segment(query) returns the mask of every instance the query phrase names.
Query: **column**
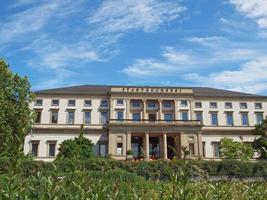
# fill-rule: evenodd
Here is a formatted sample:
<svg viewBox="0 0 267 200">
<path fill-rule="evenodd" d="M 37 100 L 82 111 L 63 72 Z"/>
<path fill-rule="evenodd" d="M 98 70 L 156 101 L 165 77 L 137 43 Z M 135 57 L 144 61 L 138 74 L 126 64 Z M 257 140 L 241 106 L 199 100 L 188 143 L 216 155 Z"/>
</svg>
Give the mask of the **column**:
<svg viewBox="0 0 267 200">
<path fill-rule="evenodd" d="M 167 133 L 165 132 L 163 132 L 163 157 L 164 159 L 168 159 L 167 154 Z"/>
<path fill-rule="evenodd" d="M 129 131 L 127 131 L 127 135 L 126 142 L 127 143 L 126 147 L 126 151 L 131 150 L 131 132 Z"/>
<path fill-rule="evenodd" d="M 162 100 L 159 100 L 158 102 L 159 108 L 158 113 L 159 111 L 158 116 L 159 121 L 160 120 L 164 119 L 162 117 Z"/>
<path fill-rule="evenodd" d="M 146 116 L 146 104 L 147 100 L 143 100 L 143 120 L 146 119 L 147 119 Z"/>
<path fill-rule="evenodd" d="M 185 132 L 181 132 L 180 135 L 180 139 L 181 149 L 183 147 L 187 147 L 187 151 L 188 149 L 188 137 L 186 133 Z M 184 157 L 182 149 L 180 150 L 181 154 L 180 153 L 181 157 L 182 159 Z"/>
<path fill-rule="evenodd" d="M 113 110 L 114 99 L 110 98 L 110 106 L 109 119 L 114 119 L 113 116 L 114 111 Z"/>
<path fill-rule="evenodd" d="M 174 100 L 174 120 L 178 120 L 178 104 L 177 100 Z"/>
<path fill-rule="evenodd" d="M 144 154 L 144 158 L 148 160 L 149 160 L 149 133 L 147 132 L 145 132 L 145 141 Z"/>
<path fill-rule="evenodd" d="M 193 100 L 189 100 L 189 104 L 190 114 L 190 118 L 188 119 L 193 120 L 194 119 L 193 116 L 194 115 L 193 110 Z"/>
<path fill-rule="evenodd" d="M 126 119 L 130 119 L 130 99 L 126 99 Z"/>
<path fill-rule="evenodd" d="M 202 144 L 203 146 L 202 141 L 202 131 L 199 131 L 197 134 L 198 149 L 198 155 L 201 157 L 203 157 L 203 149 Z"/>
</svg>

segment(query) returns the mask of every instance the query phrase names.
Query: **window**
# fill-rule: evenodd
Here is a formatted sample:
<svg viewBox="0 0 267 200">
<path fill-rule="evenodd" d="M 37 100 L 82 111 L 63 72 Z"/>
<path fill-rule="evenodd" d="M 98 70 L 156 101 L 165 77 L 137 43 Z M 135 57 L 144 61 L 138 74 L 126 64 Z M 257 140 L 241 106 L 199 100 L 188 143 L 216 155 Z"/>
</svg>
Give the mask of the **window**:
<svg viewBox="0 0 267 200">
<path fill-rule="evenodd" d="M 212 113 L 211 114 L 211 125 L 214 126 L 218 126 L 218 114 L 214 112 Z"/>
<path fill-rule="evenodd" d="M 118 155 L 122 155 L 123 153 L 123 144 L 121 143 L 117 143 L 116 154 Z"/>
<path fill-rule="evenodd" d="M 58 122 L 58 110 L 52 110 L 51 115 L 51 123 L 53 124 L 57 124 Z"/>
<path fill-rule="evenodd" d="M 133 121 L 140 121 L 141 120 L 141 116 L 140 113 L 133 113 L 132 116 Z"/>
<path fill-rule="evenodd" d="M 152 113 L 148 114 L 149 121 L 156 121 L 156 114 L 153 113 L 151 114 Z"/>
<path fill-rule="evenodd" d="M 213 154 L 215 158 L 218 157 L 216 158 L 220 157 L 221 153 L 220 152 L 220 142 L 214 142 L 212 143 L 213 149 Z"/>
<path fill-rule="evenodd" d="M 124 118 L 124 112 L 122 111 L 117 111 L 117 119 L 119 120 L 123 120 Z"/>
<path fill-rule="evenodd" d="M 217 108 L 217 102 L 210 102 L 210 108 Z"/>
<path fill-rule="evenodd" d="M 194 143 L 189 143 L 189 155 L 192 155 L 190 156 L 195 155 Z"/>
<path fill-rule="evenodd" d="M 262 109 L 262 103 L 255 103 L 255 109 Z"/>
<path fill-rule="evenodd" d="M 181 107 L 187 107 L 188 105 L 188 101 L 186 100 L 181 100 Z"/>
<path fill-rule="evenodd" d="M 43 102 L 43 100 L 41 99 L 36 99 L 35 104 L 35 106 L 42 106 Z"/>
<path fill-rule="evenodd" d="M 84 100 L 84 106 L 87 107 L 91 107 L 92 103 L 92 101 L 90 100 Z"/>
<path fill-rule="evenodd" d="M 182 111 L 181 114 L 181 120 L 185 120 L 184 121 L 188 120 L 188 111 Z"/>
<path fill-rule="evenodd" d="M 240 103 L 240 108 L 243 109 L 247 109 L 247 103 Z"/>
<path fill-rule="evenodd" d="M 31 156 L 37 157 L 38 156 L 39 142 L 40 141 L 31 141 L 30 144 L 31 142 L 30 153 L 33 155 Z"/>
<path fill-rule="evenodd" d="M 226 115 L 226 122 L 228 126 L 233 126 L 234 125 L 233 118 L 233 113 L 229 112 L 227 112 Z"/>
<path fill-rule="evenodd" d="M 202 143 L 202 149 L 204 159 L 206 156 L 206 149 L 205 151 L 206 147 L 206 144 L 204 140 Z"/>
<path fill-rule="evenodd" d="M 55 157 L 56 149 L 56 141 L 48 141 L 48 156 L 51 157 Z"/>
<path fill-rule="evenodd" d="M 164 101 L 163 104 L 164 108 L 171 108 L 172 105 L 170 101 Z"/>
<path fill-rule="evenodd" d="M 172 121 L 173 119 L 173 114 L 167 113 L 165 113 L 164 116 L 165 121 Z"/>
<path fill-rule="evenodd" d="M 195 108 L 202 108 L 202 102 L 195 102 Z"/>
<path fill-rule="evenodd" d="M 203 116 L 202 112 L 198 112 L 194 113 L 196 114 L 196 120 L 203 122 Z"/>
<path fill-rule="evenodd" d="M 99 156 L 101 157 L 105 157 L 107 153 L 107 144 L 101 143 L 99 145 Z"/>
<path fill-rule="evenodd" d="M 91 124 L 91 111 L 84 111 L 84 124 L 88 124 L 86 125 Z"/>
<path fill-rule="evenodd" d="M 68 106 L 75 106 L 76 102 L 75 100 L 69 100 L 68 102 Z"/>
<path fill-rule="evenodd" d="M 140 101 L 135 100 L 133 101 L 132 102 L 132 106 L 135 107 L 140 107 Z"/>
<path fill-rule="evenodd" d="M 59 100 L 58 99 L 54 99 L 51 101 L 51 105 L 54 106 L 59 106 Z"/>
<path fill-rule="evenodd" d="M 108 107 L 108 101 L 106 100 L 102 100 L 100 104 L 100 107 Z"/>
<path fill-rule="evenodd" d="M 74 111 L 68 111 L 67 116 L 67 124 L 74 124 L 74 115 L 75 117 Z"/>
<path fill-rule="evenodd" d="M 148 103 L 148 107 L 151 108 L 155 108 L 156 106 L 156 102 L 152 101 L 149 101 Z"/>
<path fill-rule="evenodd" d="M 232 109 L 232 103 L 230 102 L 225 102 L 225 108 L 228 109 Z"/>
<path fill-rule="evenodd" d="M 41 122 L 41 115 L 42 111 L 40 110 L 35 110 L 36 115 L 35 122 L 36 124 L 40 124 Z"/>
<path fill-rule="evenodd" d="M 248 113 L 244 112 L 245 113 L 241 113 L 242 126 L 248 126 L 249 124 L 248 117 Z"/>
<path fill-rule="evenodd" d="M 124 100 L 122 99 L 117 99 L 117 105 L 119 106 L 123 106 L 124 104 Z"/>
<path fill-rule="evenodd" d="M 264 120 L 263 113 L 256 113 L 256 122 L 257 124 L 261 124 L 263 121 Z"/>
<path fill-rule="evenodd" d="M 108 120 L 108 113 L 106 112 L 101 112 L 101 120 L 100 118 L 101 124 L 106 124 Z"/>
</svg>

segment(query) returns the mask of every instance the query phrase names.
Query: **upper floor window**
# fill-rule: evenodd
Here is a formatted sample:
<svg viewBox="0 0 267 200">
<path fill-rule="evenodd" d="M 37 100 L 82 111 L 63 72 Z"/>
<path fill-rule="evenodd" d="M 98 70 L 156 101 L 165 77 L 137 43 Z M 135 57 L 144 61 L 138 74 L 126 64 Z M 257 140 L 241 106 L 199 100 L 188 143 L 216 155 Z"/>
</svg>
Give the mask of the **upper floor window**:
<svg viewBox="0 0 267 200">
<path fill-rule="evenodd" d="M 51 104 L 51 106 L 59 106 L 59 100 L 57 99 L 52 99 Z"/>
<path fill-rule="evenodd" d="M 124 112 L 122 111 L 117 111 L 117 120 L 123 120 L 124 118 Z"/>
<path fill-rule="evenodd" d="M 186 100 L 181 100 L 181 105 L 180 103 L 181 107 L 187 107 L 188 105 L 188 101 Z"/>
<path fill-rule="evenodd" d="M 39 140 L 34 140 L 30 142 L 30 146 L 31 144 L 30 149 L 30 153 L 33 155 L 31 156 L 38 157 L 39 144 Z"/>
<path fill-rule="evenodd" d="M 228 109 L 232 109 L 232 102 L 225 102 L 225 108 Z"/>
<path fill-rule="evenodd" d="M 210 108 L 217 108 L 217 102 L 210 102 Z"/>
<path fill-rule="evenodd" d="M 165 113 L 164 116 L 165 121 L 172 121 L 173 119 L 173 114 L 169 113 Z"/>
<path fill-rule="evenodd" d="M 213 112 L 212 114 L 211 112 L 211 125 L 214 126 L 218 126 L 218 116 L 217 112 Z"/>
<path fill-rule="evenodd" d="M 74 100 L 68 100 L 68 106 L 75 106 L 76 105 L 76 101 Z"/>
<path fill-rule="evenodd" d="M 90 100 L 84 100 L 84 106 L 87 107 L 91 107 L 92 103 L 92 101 Z"/>
<path fill-rule="evenodd" d="M 181 120 L 185 120 L 184 121 L 188 120 L 188 111 L 182 111 L 181 114 Z"/>
<path fill-rule="evenodd" d="M 262 109 L 262 103 L 255 103 L 255 109 Z"/>
<path fill-rule="evenodd" d="M 203 116 L 202 112 L 197 112 L 195 113 L 196 117 L 196 120 L 203 122 Z"/>
<path fill-rule="evenodd" d="M 171 105 L 171 101 L 164 101 L 163 104 L 164 108 L 171 108 L 172 104 Z"/>
<path fill-rule="evenodd" d="M 261 124 L 263 122 L 264 118 L 263 113 L 259 113 L 261 112 L 257 113 L 256 114 L 256 122 L 257 124 Z"/>
<path fill-rule="evenodd" d="M 100 120 L 101 124 L 106 124 L 108 120 L 108 112 L 101 112 L 101 116 L 100 114 L 101 119 Z"/>
<path fill-rule="evenodd" d="M 42 110 L 35 110 L 36 115 L 35 122 L 35 123 L 40 124 L 41 122 L 41 116 Z"/>
<path fill-rule="evenodd" d="M 118 106 L 123 106 L 124 104 L 124 100 L 122 99 L 117 99 L 117 102 L 116 102 Z"/>
<path fill-rule="evenodd" d="M 202 102 L 195 102 L 195 108 L 202 108 Z"/>
<path fill-rule="evenodd" d="M 140 101 L 135 100 L 133 101 L 132 102 L 132 106 L 135 107 L 140 107 Z"/>
<path fill-rule="evenodd" d="M 67 116 L 67 124 L 74 124 L 74 119 L 75 115 L 74 111 L 68 111 Z"/>
<path fill-rule="evenodd" d="M 86 125 L 91 124 L 91 111 L 84 111 L 84 124 L 88 124 Z"/>
<path fill-rule="evenodd" d="M 245 112 L 241 113 L 242 126 L 249 126 L 248 113 L 246 112 Z"/>
<path fill-rule="evenodd" d="M 108 101 L 106 100 L 101 100 L 100 107 L 108 107 Z"/>
<path fill-rule="evenodd" d="M 228 126 L 233 126 L 234 125 L 233 118 L 233 113 L 231 112 L 227 112 L 226 115 L 226 121 Z"/>
<path fill-rule="evenodd" d="M 43 100 L 41 99 L 36 99 L 35 104 L 35 106 L 42 106 L 43 104 Z"/>
<path fill-rule="evenodd" d="M 132 116 L 133 121 L 140 121 L 141 119 L 141 114 L 139 113 L 133 113 Z"/>
<path fill-rule="evenodd" d="M 149 101 L 148 103 L 148 107 L 151 108 L 155 108 L 156 106 L 156 102 L 152 101 Z"/>
<path fill-rule="evenodd" d="M 51 113 L 51 123 L 56 124 L 58 123 L 58 110 L 52 110 Z"/>
<path fill-rule="evenodd" d="M 240 108 L 243 109 L 247 109 L 247 103 L 243 102 L 241 103 L 240 104 Z"/>
</svg>

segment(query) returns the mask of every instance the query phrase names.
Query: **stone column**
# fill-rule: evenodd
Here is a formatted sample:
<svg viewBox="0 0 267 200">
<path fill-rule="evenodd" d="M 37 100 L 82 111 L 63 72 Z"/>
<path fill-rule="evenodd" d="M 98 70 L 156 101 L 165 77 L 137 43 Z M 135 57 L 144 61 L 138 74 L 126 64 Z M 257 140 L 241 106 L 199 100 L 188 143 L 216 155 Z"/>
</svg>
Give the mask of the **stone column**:
<svg viewBox="0 0 267 200">
<path fill-rule="evenodd" d="M 177 100 L 174 100 L 174 120 L 178 120 L 178 104 Z"/>
<path fill-rule="evenodd" d="M 189 111 L 190 115 L 189 120 L 193 120 L 194 119 L 193 114 L 194 116 L 193 109 L 193 100 L 189 100 L 189 105 L 190 113 Z"/>
<path fill-rule="evenodd" d="M 198 155 L 201 157 L 203 157 L 203 148 L 202 144 L 203 146 L 202 141 L 202 131 L 199 131 L 197 134 L 198 149 Z"/>
<path fill-rule="evenodd" d="M 187 147 L 187 150 L 189 150 L 188 147 L 188 137 L 186 133 L 185 132 L 181 132 L 180 135 L 180 139 L 181 149 L 183 147 Z M 181 153 L 182 154 L 180 154 L 183 159 L 184 154 L 183 156 L 183 151 L 181 150 L 180 149 Z"/>
<path fill-rule="evenodd" d="M 126 99 L 126 119 L 130 119 L 130 99 Z"/>
<path fill-rule="evenodd" d="M 147 100 L 143 100 L 143 120 L 148 118 L 145 116 L 147 116 L 146 109 L 146 104 Z"/>
<path fill-rule="evenodd" d="M 109 119 L 114 119 L 113 114 L 114 113 L 113 109 L 114 99 L 110 98 L 110 104 L 109 115 Z"/>
<path fill-rule="evenodd" d="M 158 107 L 159 105 L 158 113 L 159 111 L 158 116 L 159 121 L 160 120 L 164 119 L 162 117 L 162 100 L 158 100 Z"/>
<path fill-rule="evenodd" d="M 164 159 L 168 159 L 167 154 L 167 133 L 165 132 L 163 132 L 163 157 Z"/>
<path fill-rule="evenodd" d="M 145 132 L 145 140 L 144 155 L 145 159 L 149 160 L 149 133 L 147 132 Z"/>
<path fill-rule="evenodd" d="M 127 131 L 127 136 L 126 141 L 127 143 L 126 148 L 126 152 L 129 150 L 131 150 L 131 132 L 129 131 Z"/>
</svg>

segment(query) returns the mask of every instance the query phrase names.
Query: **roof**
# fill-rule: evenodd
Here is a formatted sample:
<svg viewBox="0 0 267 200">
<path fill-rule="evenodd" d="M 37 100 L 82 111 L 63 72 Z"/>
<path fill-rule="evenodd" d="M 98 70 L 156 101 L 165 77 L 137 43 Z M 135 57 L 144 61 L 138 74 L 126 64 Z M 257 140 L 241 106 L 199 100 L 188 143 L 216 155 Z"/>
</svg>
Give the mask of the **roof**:
<svg viewBox="0 0 267 200">
<path fill-rule="evenodd" d="M 205 87 L 179 87 L 173 86 L 175 87 L 167 86 L 129 86 L 109 85 L 81 85 L 77 86 L 74 86 L 58 88 L 50 89 L 35 91 L 35 94 L 40 95 L 94 95 L 108 95 L 112 87 L 123 87 L 128 88 L 132 87 L 161 88 L 188 89 L 192 89 L 193 91 L 193 95 L 197 97 L 227 97 L 260 98 L 266 98 L 267 100 L 267 96 L 246 93 L 227 90 L 213 88 Z"/>
</svg>

